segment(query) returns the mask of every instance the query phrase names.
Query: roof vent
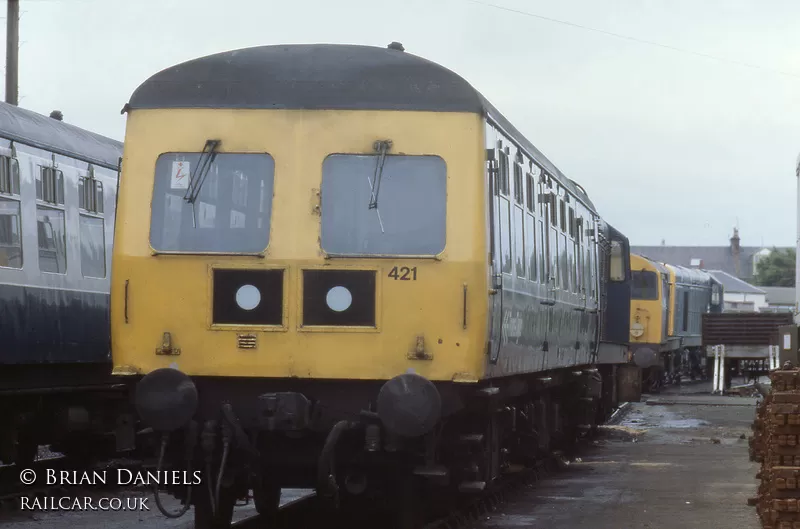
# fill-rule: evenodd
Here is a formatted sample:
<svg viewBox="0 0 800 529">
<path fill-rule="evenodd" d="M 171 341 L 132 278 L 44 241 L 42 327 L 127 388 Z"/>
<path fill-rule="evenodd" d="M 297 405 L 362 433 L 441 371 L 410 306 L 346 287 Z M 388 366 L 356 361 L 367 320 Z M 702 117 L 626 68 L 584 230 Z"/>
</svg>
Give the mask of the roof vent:
<svg viewBox="0 0 800 529">
<path fill-rule="evenodd" d="M 51 112 L 49 117 L 54 119 L 58 121 L 63 121 L 63 116 L 62 112 L 58 110 L 55 110 Z"/>
<path fill-rule="evenodd" d="M 399 51 L 405 51 L 405 50 L 402 44 L 398 42 L 393 42 L 386 47 L 389 49 L 391 49 Z"/>
</svg>

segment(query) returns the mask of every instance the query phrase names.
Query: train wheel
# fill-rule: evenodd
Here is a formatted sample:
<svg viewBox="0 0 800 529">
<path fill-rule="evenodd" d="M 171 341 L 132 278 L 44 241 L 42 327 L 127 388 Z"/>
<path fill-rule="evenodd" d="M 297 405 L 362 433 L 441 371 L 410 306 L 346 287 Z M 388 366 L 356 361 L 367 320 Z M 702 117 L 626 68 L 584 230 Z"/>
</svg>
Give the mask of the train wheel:
<svg viewBox="0 0 800 529">
<path fill-rule="evenodd" d="M 236 498 L 235 489 L 231 487 L 223 487 L 220 492 L 219 503 L 216 507 L 216 513 L 212 512 L 211 499 L 206 485 L 203 484 L 196 487 L 193 492 L 196 496 L 194 503 L 194 529 L 229 529 L 231 525 Z"/>
</svg>

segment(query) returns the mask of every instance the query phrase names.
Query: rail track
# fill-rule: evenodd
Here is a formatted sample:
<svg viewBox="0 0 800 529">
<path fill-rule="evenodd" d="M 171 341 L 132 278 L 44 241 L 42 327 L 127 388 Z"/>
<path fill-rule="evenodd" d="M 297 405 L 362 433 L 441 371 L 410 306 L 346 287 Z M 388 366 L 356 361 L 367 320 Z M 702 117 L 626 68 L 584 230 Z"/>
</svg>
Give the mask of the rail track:
<svg viewBox="0 0 800 529">
<path fill-rule="evenodd" d="M 542 479 L 557 474 L 559 470 L 569 464 L 561 453 L 556 452 L 527 467 L 513 467 L 488 491 L 474 497 L 451 504 L 421 522 L 416 529 L 462 529 L 494 511 L 514 495 L 523 492 Z M 258 514 L 236 522 L 231 526 L 236 529 L 355 529 L 386 526 L 386 514 L 379 509 L 366 513 L 363 502 L 358 510 L 342 505 L 341 510 L 334 510 L 310 491 L 308 495 L 297 497 L 282 505 L 276 514 L 267 518 Z M 63 493 L 67 487 L 59 485 L 48 485 L 44 477 L 47 470 L 75 470 L 79 472 L 98 470 L 114 471 L 118 468 L 125 468 L 133 472 L 150 469 L 151 462 L 147 460 L 133 460 L 117 459 L 94 464 L 90 467 L 62 456 L 43 458 L 29 466 L 40 478 L 33 485 L 25 486 L 20 483 L 20 473 L 24 468 L 13 465 L 0 466 L 0 510 L 18 509 L 21 497 L 36 497 Z M 131 486 L 120 486 L 110 478 L 104 487 L 89 486 L 91 493 L 105 493 L 136 489 Z M 605 425 L 615 424 L 623 418 L 629 407 L 628 403 L 624 403 L 606 420 Z M 580 440 L 574 455 L 579 458 L 597 436 L 587 435 Z M 141 490 L 151 491 L 151 487 L 145 487 Z"/>
<path fill-rule="evenodd" d="M 426 520 L 419 525 L 418 529 L 463 529 L 479 519 L 493 512 L 514 495 L 534 486 L 536 482 L 555 474 L 570 464 L 560 452 L 555 452 L 529 467 L 521 468 L 506 473 L 500 482 L 495 484 L 490 491 L 460 503 L 444 515 Z M 385 526 L 385 521 L 374 515 L 344 511 L 332 511 L 325 507 L 315 494 L 311 494 L 291 501 L 281 507 L 277 516 L 269 520 L 257 515 L 234 523 L 232 527 L 236 529 L 263 529 L 267 527 L 271 529 L 351 529 Z M 605 424 L 613 424 L 620 421 L 630 407 L 625 403 L 613 414 Z M 596 436 L 588 436 L 582 439 L 576 452 L 576 457 L 584 452 Z"/>
<path fill-rule="evenodd" d="M 268 520 L 258 514 L 232 524 L 233 529 L 263 529 L 267 527 L 271 529 L 341 529 L 370 528 L 383 525 L 377 513 L 370 514 L 342 511 L 332 511 L 326 508 L 312 492 L 307 496 L 295 499 L 283 505 L 279 510 L 277 516 Z M 564 464 L 557 453 L 538 462 L 534 466 L 506 474 L 500 483 L 496 484 L 491 491 L 464 502 L 443 516 L 424 521 L 418 529 L 461 529 L 485 515 L 495 510 L 512 495 L 532 486 L 538 481 L 558 471 Z"/>
</svg>

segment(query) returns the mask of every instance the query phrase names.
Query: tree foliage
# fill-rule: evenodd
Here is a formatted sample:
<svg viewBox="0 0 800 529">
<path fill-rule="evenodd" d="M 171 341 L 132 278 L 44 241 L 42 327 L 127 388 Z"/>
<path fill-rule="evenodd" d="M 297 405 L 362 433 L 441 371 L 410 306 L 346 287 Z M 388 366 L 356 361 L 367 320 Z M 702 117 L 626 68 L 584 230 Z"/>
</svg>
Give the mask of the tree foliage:
<svg viewBox="0 0 800 529">
<path fill-rule="evenodd" d="M 795 286 L 795 265 L 796 253 L 795 249 L 789 249 L 785 251 L 773 248 L 770 255 L 762 257 L 758 262 L 756 267 L 755 284 L 759 286 L 768 286 L 791 287 Z"/>
</svg>

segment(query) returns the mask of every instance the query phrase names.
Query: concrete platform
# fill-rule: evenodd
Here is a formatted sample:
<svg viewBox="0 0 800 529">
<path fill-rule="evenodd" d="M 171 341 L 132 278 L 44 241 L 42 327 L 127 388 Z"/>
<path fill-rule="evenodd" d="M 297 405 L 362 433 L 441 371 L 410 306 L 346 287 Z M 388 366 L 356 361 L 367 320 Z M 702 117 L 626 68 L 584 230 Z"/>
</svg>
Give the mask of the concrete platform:
<svg viewBox="0 0 800 529">
<path fill-rule="evenodd" d="M 632 402 L 618 426 L 604 426 L 602 439 L 584 455 L 582 461 L 574 462 L 564 471 L 519 494 L 482 522 L 472 525 L 473 529 L 551 528 L 562 529 L 671 529 L 716 528 L 758 529 L 760 525 L 754 507 L 747 506 L 747 498 L 756 494 L 758 464 L 749 462 L 747 439 L 755 413 L 754 400 L 735 397 L 711 397 L 708 404 L 696 396 L 683 396 L 679 399 L 663 395 L 672 399 L 671 406 Z"/>
</svg>

